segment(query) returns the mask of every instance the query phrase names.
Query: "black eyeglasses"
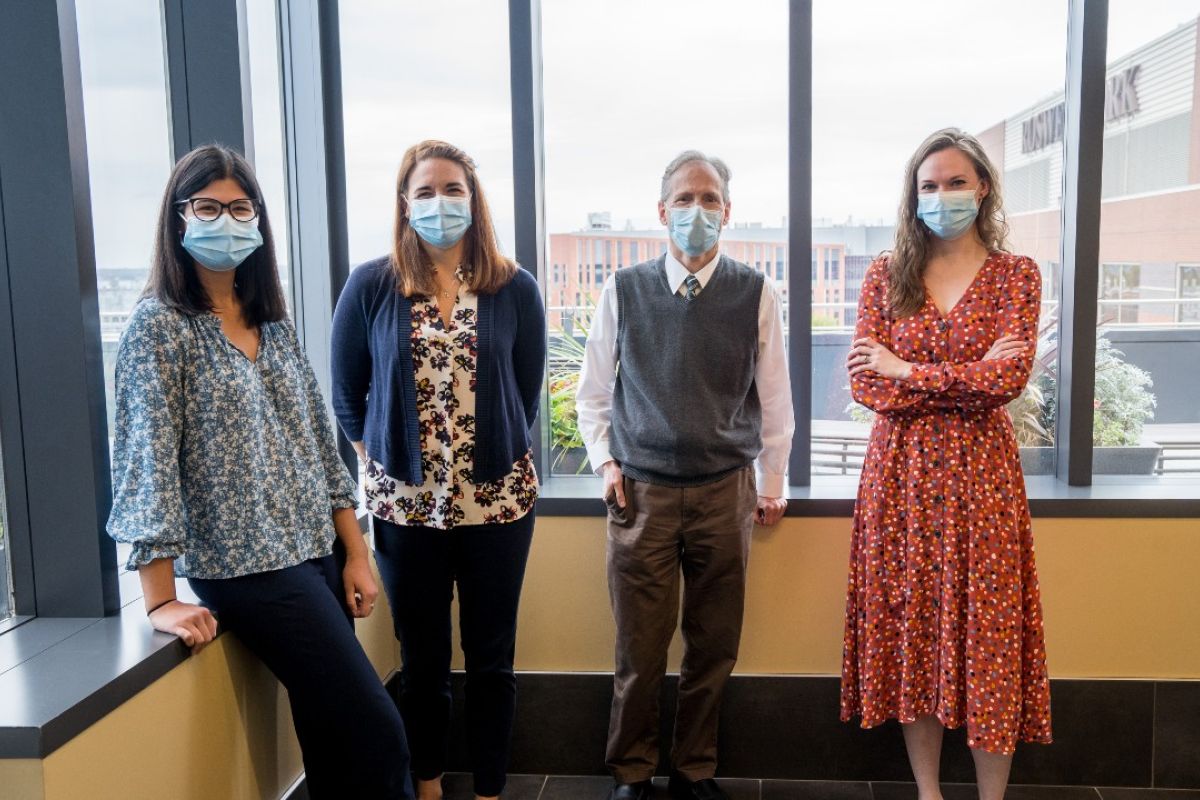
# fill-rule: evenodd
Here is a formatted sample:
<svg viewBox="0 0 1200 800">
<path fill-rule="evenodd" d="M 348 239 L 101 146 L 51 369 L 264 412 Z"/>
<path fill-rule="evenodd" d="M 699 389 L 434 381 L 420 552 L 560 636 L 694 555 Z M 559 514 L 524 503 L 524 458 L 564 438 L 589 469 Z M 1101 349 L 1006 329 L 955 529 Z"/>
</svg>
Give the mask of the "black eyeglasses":
<svg viewBox="0 0 1200 800">
<path fill-rule="evenodd" d="M 224 210 L 228 209 L 230 216 L 235 220 L 243 222 L 253 221 L 258 215 L 259 211 L 257 202 L 248 198 L 241 198 L 228 203 L 223 203 L 211 198 L 197 197 L 175 202 L 177 206 L 190 205 L 194 217 L 201 221 L 212 221 L 218 219 Z"/>
</svg>

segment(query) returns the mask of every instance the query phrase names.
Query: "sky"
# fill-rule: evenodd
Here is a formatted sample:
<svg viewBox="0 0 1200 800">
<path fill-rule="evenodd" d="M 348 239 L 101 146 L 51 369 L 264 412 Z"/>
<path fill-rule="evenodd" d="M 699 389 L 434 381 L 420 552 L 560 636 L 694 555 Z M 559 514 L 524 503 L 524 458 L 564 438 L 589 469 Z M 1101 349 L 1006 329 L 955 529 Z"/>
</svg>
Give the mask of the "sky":
<svg viewBox="0 0 1200 800">
<path fill-rule="evenodd" d="M 591 211 L 609 211 L 615 227 L 657 227 L 655 206 L 662 168 L 678 151 L 694 147 L 722 157 L 731 165 L 732 222 L 779 225 L 787 213 L 787 0 L 605 0 L 542 0 L 546 215 L 549 232 L 579 230 Z M 813 215 L 836 221 L 892 221 L 905 159 L 928 133 L 948 124 L 979 132 L 1064 88 L 1067 0 L 972 1 L 950 4 L 928 0 L 815 0 L 813 67 Z M 356 263 L 386 252 L 391 229 L 396 169 L 406 147 L 426 138 L 446 138 L 475 157 L 505 249 L 511 249 L 513 216 L 506 0 L 443 0 L 439 3 L 341 0 L 340 16 L 351 261 Z M 98 263 L 103 267 L 147 264 L 159 197 L 171 166 L 158 0 L 123 0 L 118 14 L 106 0 L 77 0 Z M 283 178 L 273 0 L 247 0 L 256 166 L 277 231 L 282 229 Z M 1109 61 L 1200 15 L 1200 0 L 1110 0 Z"/>
</svg>

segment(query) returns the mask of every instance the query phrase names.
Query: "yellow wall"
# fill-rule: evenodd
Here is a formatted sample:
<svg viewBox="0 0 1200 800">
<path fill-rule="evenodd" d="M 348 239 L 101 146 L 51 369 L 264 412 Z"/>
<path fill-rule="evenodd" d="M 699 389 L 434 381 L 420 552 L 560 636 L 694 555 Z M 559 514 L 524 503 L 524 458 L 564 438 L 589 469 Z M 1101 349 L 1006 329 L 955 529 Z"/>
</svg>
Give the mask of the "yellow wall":
<svg viewBox="0 0 1200 800">
<path fill-rule="evenodd" d="M 1058 677 L 1200 678 L 1200 593 L 1196 589 L 1195 568 L 1200 562 L 1200 521 L 1189 519 L 1035 519 L 1035 543 L 1043 593 L 1051 675 Z M 840 670 L 842 625 L 850 520 L 838 518 L 787 518 L 774 531 L 757 531 L 751 557 L 746 619 L 738 670 L 742 674 L 837 674 Z M 612 670 L 613 634 L 604 570 L 604 520 L 597 518 L 546 518 L 539 520 L 524 593 L 517 651 L 519 669 L 555 671 Z M 679 638 L 673 643 L 672 668 L 678 668 Z"/>
<path fill-rule="evenodd" d="M 232 637 L 224 637 L 204 652 L 182 664 L 43 761 L 0 760 L 0 782 L 5 796 L 30 800 L 176 798 L 247 800 L 280 796 L 300 773 L 300 761 L 284 694 L 266 670 Z M 1200 523 L 1195 520 L 1044 519 L 1035 521 L 1035 539 L 1043 589 L 1051 673 L 1057 677 L 1200 678 L 1200 597 L 1193 574 L 1200 561 Z M 839 669 L 849 521 L 841 518 L 791 518 L 772 531 L 756 532 L 739 671 L 744 674 L 836 674 Z M 611 671 L 613 638 L 604 567 L 604 520 L 597 518 L 544 518 L 539 521 L 524 591 L 517 651 L 519 670 Z M 359 636 L 382 677 L 399 665 L 385 602 L 371 619 L 359 624 Z M 672 668 L 678 666 L 679 640 L 672 645 Z"/>
<path fill-rule="evenodd" d="M 4 760 L 0 759 L 0 797 L 16 800 L 43 800 L 43 777 L 42 762 L 35 759 L 18 759 Z"/>
<path fill-rule="evenodd" d="M 160 800 L 165 797 L 174 800 L 256 800 L 281 796 L 301 775 L 302 765 L 285 693 L 268 671 L 232 636 L 223 637 L 196 656 L 187 660 L 42 761 L 0 761 L 0 796 L 17 800 Z M 368 620 L 357 622 L 359 638 L 381 677 L 389 675 L 397 666 L 389 613 L 385 599 Z"/>
</svg>

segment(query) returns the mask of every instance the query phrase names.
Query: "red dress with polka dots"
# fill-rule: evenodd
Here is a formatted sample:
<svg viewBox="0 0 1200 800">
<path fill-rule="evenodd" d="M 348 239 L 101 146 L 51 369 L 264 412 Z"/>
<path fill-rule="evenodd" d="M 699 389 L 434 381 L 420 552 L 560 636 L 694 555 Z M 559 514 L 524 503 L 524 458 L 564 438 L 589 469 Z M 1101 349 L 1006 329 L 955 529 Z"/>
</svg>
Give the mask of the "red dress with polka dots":
<svg viewBox="0 0 1200 800">
<path fill-rule="evenodd" d="M 925 306 L 913 316 L 892 320 L 887 311 L 887 259 L 882 257 L 868 269 L 859 303 L 856 338 L 871 337 L 914 366 L 908 381 L 894 381 L 863 372 L 850 380 L 853 398 L 876 412 L 865 459 L 855 509 L 846 614 L 841 700 L 842 721 L 859 715 L 864 729 L 894 718 L 907 723 L 932 713 L 948 728 L 966 725 L 969 746 L 997 753 L 1013 753 L 1017 741 L 1051 742 L 1050 701 L 1041 608 L 1029 513 L 1017 444 L 1006 404 L 1022 392 L 1031 371 L 1033 352 L 1013 359 L 981 360 L 998 337 L 1012 335 L 1036 344 L 1040 303 L 1040 273 L 1030 258 L 998 252 L 989 256 L 960 301 L 944 316 L 927 295 Z"/>
</svg>

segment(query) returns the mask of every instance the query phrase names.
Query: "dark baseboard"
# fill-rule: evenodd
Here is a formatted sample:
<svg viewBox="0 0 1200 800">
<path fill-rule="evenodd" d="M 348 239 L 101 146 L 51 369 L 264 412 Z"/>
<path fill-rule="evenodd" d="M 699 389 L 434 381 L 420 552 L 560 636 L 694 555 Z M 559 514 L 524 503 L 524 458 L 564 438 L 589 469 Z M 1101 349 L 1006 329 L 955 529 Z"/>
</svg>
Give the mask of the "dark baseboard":
<svg viewBox="0 0 1200 800">
<path fill-rule="evenodd" d="M 1019 745 L 1011 779 L 1016 784 L 1177 788 L 1200 789 L 1200 681 L 1056 680 L 1052 682 L 1053 745 Z M 899 725 L 893 722 L 871 730 L 838 721 L 839 681 L 835 676 L 734 676 L 728 684 L 722 706 L 719 774 L 728 777 L 845 781 L 911 781 Z M 518 673 L 519 697 L 509 772 L 542 775 L 603 775 L 612 679 L 611 673 Z M 975 773 L 962 730 L 947 732 L 941 773 L 946 782 L 972 782 Z M 455 708 L 449 770 L 469 772 L 462 718 L 464 674 L 454 673 Z M 669 675 L 664 688 L 660 726 L 662 742 L 670 744 L 677 678 Z M 659 770 L 665 773 L 670 761 L 664 745 Z M 395 695 L 398 680 L 388 682 Z"/>
</svg>

